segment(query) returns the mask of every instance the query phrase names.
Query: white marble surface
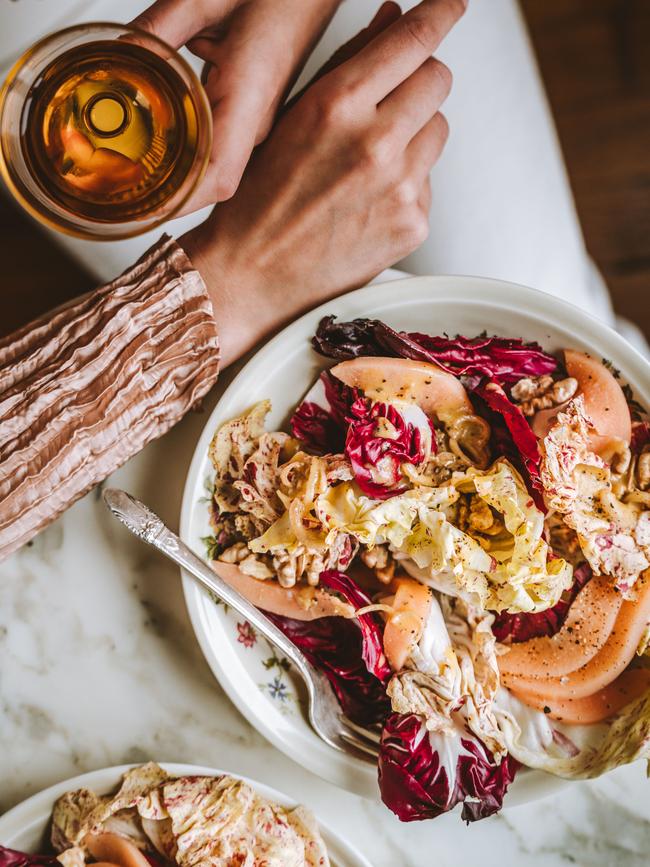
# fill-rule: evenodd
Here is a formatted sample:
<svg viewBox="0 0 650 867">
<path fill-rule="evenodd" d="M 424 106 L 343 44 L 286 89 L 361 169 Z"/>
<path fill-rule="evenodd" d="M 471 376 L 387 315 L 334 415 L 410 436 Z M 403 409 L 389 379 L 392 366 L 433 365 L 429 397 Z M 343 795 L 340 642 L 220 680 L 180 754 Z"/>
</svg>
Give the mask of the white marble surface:
<svg viewBox="0 0 650 867">
<path fill-rule="evenodd" d="M 55 781 L 102 766 L 153 759 L 214 765 L 255 777 L 309 804 L 325 820 L 359 846 L 376 867 L 480 864 L 484 867 L 579 865 L 647 865 L 650 851 L 650 788 L 642 764 L 622 769 L 603 780 L 577 784 L 553 799 L 509 810 L 466 829 L 456 814 L 427 823 L 401 825 L 384 807 L 334 788 L 289 761 L 254 731 L 229 702 L 203 660 L 186 615 L 178 571 L 112 520 L 95 490 L 31 543 L 0 566 L 0 812 Z M 172 526 L 177 526 L 183 482 L 192 451 L 207 414 L 194 413 L 112 476 L 111 481 L 144 499 Z M 205 409 L 211 408 L 217 395 L 211 395 Z"/>
</svg>

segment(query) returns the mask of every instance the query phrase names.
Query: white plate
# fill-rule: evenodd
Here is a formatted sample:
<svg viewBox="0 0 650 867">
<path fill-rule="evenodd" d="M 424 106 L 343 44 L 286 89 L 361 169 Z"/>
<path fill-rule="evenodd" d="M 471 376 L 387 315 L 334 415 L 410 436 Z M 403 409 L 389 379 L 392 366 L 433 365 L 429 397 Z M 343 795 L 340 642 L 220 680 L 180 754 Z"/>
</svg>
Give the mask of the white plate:
<svg viewBox="0 0 650 867">
<path fill-rule="evenodd" d="M 55 785 L 27 799 L 0 817 L 0 844 L 22 851 L 37 853 L 47 842 L 46 836 L 49 830 L 49 822 L 55 801 L 65 792 L 85 787 L 101 795 L 114 791 L 124 773 L 135 765 L 124 765 L 90 772 Z M 333 867 L 372 867 L 368 861 L 330 829 L 319 822 L 323 838 L 327 846 Z M 162 767 L 174 776 L 195 775 L 217 776 L 226 772 L 207 767 L 184 764 L 161 763 Z M 296 806 L 293 800 L 271 788 L 241 776 L 241 778 L 253 786 L 259 794 L 287 807 Z"/>
<path fill-rule="evenodd" d="M 362 288 L 321 306 L 287 327 L 256 354 L 231 383 L 208 420 L 195 451 L 186 482 L 181 515 L 181 536 L 196 551 L 205 557 L 205 547 L 200 538 L 210 534 L 205 484 L 213 475 L 206 451 L 215 430 L 224 422 L 236 416 L 261 399 L 270 398 L 273 403 L 269 429 L 281 427 L 321 370 L 333 362 L 314 353 L 309 342 L 322 316 L 332 313 L 340 318 L 379 317 L 397 330 L 473 335 L 483 332 L 537 341 L 550 352 L 567 346 L 611 359 L 644 405 L 650 405 L 650 364 L 612 329 L 575 307 L 543 293 L 511 283 L 474 277 L 416 277 Z M 255 639 L 237 617 L 222 608 L 187 575 L 183 575 L 184 591 L 193 626 L 208 663 L 227 694 L 249 722 L 291 758 L 322 777 L 350 791 L 372 798 L 378 798 L 376 769 L 330 748 L 314 735 L 307 722 L 301 697 L 301 685 L 263 639 Z M 567 784 L 563 781 L 540 771 L 520 772 L 505 800 L 511 806 L 540 798 Z"/>
</svg>

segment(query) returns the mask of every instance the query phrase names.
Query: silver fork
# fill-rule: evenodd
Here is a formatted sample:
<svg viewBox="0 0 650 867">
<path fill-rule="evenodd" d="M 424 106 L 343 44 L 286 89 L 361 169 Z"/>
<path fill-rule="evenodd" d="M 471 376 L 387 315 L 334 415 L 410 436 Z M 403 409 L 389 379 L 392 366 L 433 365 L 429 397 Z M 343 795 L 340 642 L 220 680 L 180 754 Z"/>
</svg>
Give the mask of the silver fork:
<svg viewBox="0 0 650 867">
<path fill-rule="evenodd" d="M 272 621 L 237 591 L 230 586 L 174 533 L 144 504 L 126 492 L 118 489 L 108 488 L 103 491 L 104 500 L 110 511 L 134 534 L 157 549 L 191 575 L 202 585 L 248 620 L 254 628 L 291 660 L 307 686 L 309 705 L 309 720 L 314 731 L 332 747 L 370 763 L 376 763 L 379 741 L 379 733 L 357 725 L 345 717 L 327 678 L 313 666 L 300 650 L 282 632 Z"/>
</svg>

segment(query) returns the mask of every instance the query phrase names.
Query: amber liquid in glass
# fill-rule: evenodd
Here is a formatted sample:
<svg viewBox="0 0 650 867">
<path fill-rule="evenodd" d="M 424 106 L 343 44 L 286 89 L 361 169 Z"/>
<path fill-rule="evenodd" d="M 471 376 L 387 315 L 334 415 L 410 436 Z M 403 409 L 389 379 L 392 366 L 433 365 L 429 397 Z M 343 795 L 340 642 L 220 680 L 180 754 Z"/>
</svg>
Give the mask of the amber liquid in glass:
<svg viewBox="0 0 650 867">
<path fill-rule="evenodd" d="M 21 147 L 33 178 L 57 204 L 76 215 L 95 221 L 109 223 L 133 220 L 156 211 L 178 190 L 192 165 L 197 141 L 197 114 L 190 94 L 176 71 L 157 55 L 137 44 L 123 40 L 93 42 L 63 53 L 48 65 L 29 91 L 23 110 L 21 126 Z"/>
</svg>

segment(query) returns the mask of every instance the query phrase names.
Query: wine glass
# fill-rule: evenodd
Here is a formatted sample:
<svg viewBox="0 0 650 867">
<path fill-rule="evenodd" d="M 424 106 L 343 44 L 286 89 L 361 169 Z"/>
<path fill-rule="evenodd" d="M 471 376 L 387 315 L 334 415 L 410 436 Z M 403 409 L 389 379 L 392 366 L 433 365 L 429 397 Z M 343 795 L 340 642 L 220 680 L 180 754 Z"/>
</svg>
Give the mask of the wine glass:
<svg viewBox="0 0 650 867">
<path fill-rule="evenodd" d="M 131 237 L 152 229 L 178 212 L 202 179 L 211 151 L 212 127 L 210 107 L 198 78 L 185 60 L 162 40 L 140 30 L 113 23 L 92 23 L 67 28 L 42 39 L 24 53 L 11 70 L 0 94 L 0 172 L 15 197 L 32 216 L 54 229 L 88 239 L 109 240 Z"/>
</svg>

